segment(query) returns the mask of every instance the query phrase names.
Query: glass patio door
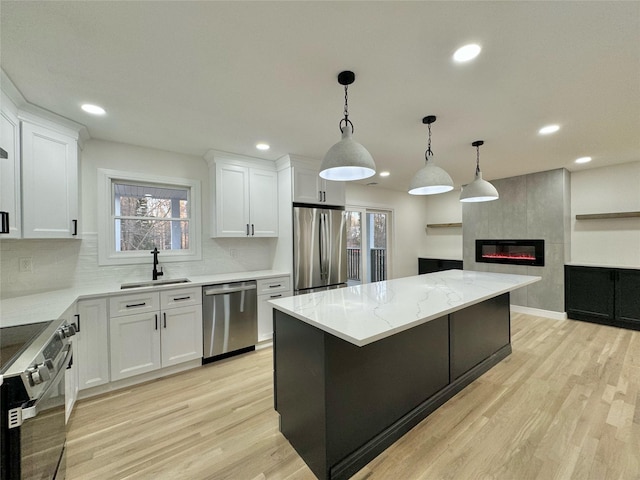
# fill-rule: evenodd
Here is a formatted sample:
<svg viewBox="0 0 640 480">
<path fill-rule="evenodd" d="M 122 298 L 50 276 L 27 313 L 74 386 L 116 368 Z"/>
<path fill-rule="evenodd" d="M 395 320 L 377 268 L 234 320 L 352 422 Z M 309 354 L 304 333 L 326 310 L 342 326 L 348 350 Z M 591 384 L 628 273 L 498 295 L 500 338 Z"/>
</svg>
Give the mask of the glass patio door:
<svg viewBox="0 0 640 480">
<path fill-rule="evenodd" d="M 347 237 L 347 285 L 354 285 L 379 281 L 387 279 L 389 257 L 388 252 L 389 239 L 390 212 L 386 211 L 361 208 L 351 208 L 346 211 Z"/>
</svg>

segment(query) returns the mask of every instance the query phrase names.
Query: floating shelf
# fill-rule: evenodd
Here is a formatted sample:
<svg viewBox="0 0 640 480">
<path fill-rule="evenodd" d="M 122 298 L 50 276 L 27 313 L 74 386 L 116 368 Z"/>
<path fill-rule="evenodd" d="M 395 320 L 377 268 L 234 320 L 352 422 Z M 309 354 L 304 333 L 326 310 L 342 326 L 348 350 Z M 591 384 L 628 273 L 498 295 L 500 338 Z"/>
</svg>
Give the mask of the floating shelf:
<svg viewBox="0 0 640 480">
<path fill-rule="evenodd" d="M 624 212 L 612 213 L 590 214 L 579 214 L 575 216 L 576 220 L 606 219 L 627 218 L 640 217 L 640 211 L 636 212 Z"/>
<path fill-rule="evenodd" d="M 462 223 L 439 223 L 435 224 L 427 224 L 426 226 L 429 228 L 443 228 L 458 227 L 462 227 Z"/>
</svg>

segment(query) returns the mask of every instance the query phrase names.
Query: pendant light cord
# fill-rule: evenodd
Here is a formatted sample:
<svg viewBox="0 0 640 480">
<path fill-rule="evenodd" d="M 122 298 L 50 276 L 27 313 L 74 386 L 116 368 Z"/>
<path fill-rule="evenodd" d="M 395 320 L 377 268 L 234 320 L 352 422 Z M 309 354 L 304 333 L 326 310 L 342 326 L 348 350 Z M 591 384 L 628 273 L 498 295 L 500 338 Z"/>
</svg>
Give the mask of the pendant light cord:
<svg viewBox="0 0 640 480">
<path fill-rule="evenodd" d="M 343 121 L 344 123 L 344 127 L 345 129 L 347 125 L 351 125 L 352 133 L 354 132 L 354 128 L 353 123 L 349 120 L 348 115 L 349 117 L 348 108 L 348 85 L 345 85 L 344 88 L 345 92 L 344 97 L 345 101 L 344 106 L 344 118 L 340 121 L 339 126 L 340 131 L 342 132 L 343 130 Z"/>
<path fill-rule="evenodd" d="M 480 172 L 479 161 L 479 145 L 476 146 L 477 152 L 477 159 L 476 170 L 476 174 L 477 176 Z"/>
<path fill-rule="evenodd" d="M 429 122 L 428 127 L 428 146 L 426 151 L 425 152 L 425 163 L 428 163 L 429 157 L 429 155 L 433 157 L 433 153 L 431 149 L 431 125 Z"/>
</svg>

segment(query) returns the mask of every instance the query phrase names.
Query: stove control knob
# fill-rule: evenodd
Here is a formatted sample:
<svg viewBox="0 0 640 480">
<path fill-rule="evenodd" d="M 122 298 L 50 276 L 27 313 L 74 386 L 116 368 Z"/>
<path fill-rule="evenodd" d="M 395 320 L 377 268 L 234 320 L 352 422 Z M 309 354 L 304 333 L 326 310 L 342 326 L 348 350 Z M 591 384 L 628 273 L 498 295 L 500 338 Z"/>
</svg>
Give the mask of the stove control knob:
<svg viewBox="0 0 640 480">
<path fill-rule="evenodd" d="M 51 377 L 49 369 L 45 363 L 34 366 L 29 369 L 29 376 L 30 382 L 33 386 L 38 385 L 42 383 L 51 379 Z"/>
<path fill-rule="evenodd" d="M 69 337 L 73 336 L 76 334 L 76 330 L 74 325 L 64 325 L 58 329 L 57 334 L 58 338 L 62 340 Z"/>
</svg>

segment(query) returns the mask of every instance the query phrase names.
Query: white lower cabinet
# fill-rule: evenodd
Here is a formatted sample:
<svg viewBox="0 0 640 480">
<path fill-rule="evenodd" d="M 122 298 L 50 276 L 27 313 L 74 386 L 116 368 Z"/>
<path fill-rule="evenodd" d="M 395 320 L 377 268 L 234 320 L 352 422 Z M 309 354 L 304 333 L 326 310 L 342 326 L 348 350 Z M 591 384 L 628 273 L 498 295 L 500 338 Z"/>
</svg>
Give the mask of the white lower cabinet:
<svg viewBox="0 0 640 480">
<path fill-rule="evenodd" d="M 74 363 L 78 369 L 78 385 L 81 390 L 105 384 L 110 381 L 109 368 L 108 326 L 107 309 L 107 299 L 101 299 L 79 300 L 76 305 L 76 313 L 74 322 L 76 326 L 76 334 L 73 338 L 74 344 Z"/>
<path fill-rule="evenodd" d="M 191 360 L 202 358 L 203 345 L 202 334 L 202 306 L 200 304 L 193 306 L 186 306 L 167 310 L 162 312 L 163 318 L 163 327 L 161 330 L 161 366 L 164 367 L 174 365 Z"/>
<path fill-rule="evenodd" d="M 75 354 L 76 342 L 74 336 L 69 338 L 74 352 L 71 363 L 64 373 L 65 377 L 64 381 L 65 409 L 65 423 L 68 422 L 78 395 L 78 387 L 79 383 L 78 376 L 78 366 L 76 362 Z M 72 323 L 75 310 L 75 305 L 73 305 L 59 318 L 64 318 L 68 323 Z"/>
<path fill-rule="evenodd" d="M 169 290 L 158 292 L 137 293 L 110 297 L 110 349 L 111 381 L 119 380 L 202 357 L 202 312 L 200 288 L 193 288 Z"/>
<path fill-rule="evenodd" d="M 264 341 L 271 340 L 273 335 L 273 308 L 269 302 L 269 300 L 288 296 L 292 295 L 291 285 L 289 276 L 283 276 L 266 279 L 257 280 L 258 305 L 258 341 Z"/>
</svg>

